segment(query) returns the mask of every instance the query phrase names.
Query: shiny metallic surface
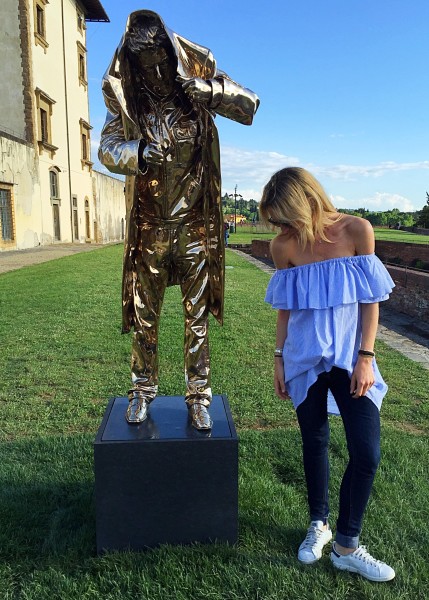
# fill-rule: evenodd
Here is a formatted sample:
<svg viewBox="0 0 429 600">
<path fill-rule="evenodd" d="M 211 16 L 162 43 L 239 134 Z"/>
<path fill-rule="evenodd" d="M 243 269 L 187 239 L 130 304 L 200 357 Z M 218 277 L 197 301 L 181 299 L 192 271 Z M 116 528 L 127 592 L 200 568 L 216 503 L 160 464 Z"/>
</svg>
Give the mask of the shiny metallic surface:
<svg viewBox="0 0 429 600">
<path fill-rule="evenodd" d="M 213 424 L 208 411 L 207 407 L 203 405 L 198 403 L 193 403 L 189 408 L 189 414 L 193 425 L 196 429 L 201 430 L 210 430 Z"/>
<path fill-rule="evenodd" d="M 126 30 L 103 80 L 103 92 L 107 108 L 107 117 L 101 136 L 99 155 L 101 162 L 112 172 L 126 175 L 127 233 L 125 242 L 123 280 L 123 332 L 134 329 L 131 365 L 133 389 L 153 399 L 158 389 L 158 326 L 165 287 L 180 284 L 185 324 L 184 343 L 186 403 L 208 407 L 211 399 L 208 335 L 208 315 L 210 311 L 221 324 L 223 319 L 224 273 L 224 242 L 221 195 L 219 144 L 213 117 L 216 113 L 250 126 L 260 101 L 254 93 L 231 80 L 224 72 L 219 71 L 211 51 L 180 36 L 168 29 L 158 14 L 142 9 L 130 15 Z"/>
<path fill-rule="evenodd" d="M 126 415 L 126 420 L 130 423 L 142 423 L 147 417 L 148 404 L 146 396 L 140 391 L 131 390 L 129 393 L 129 404 L 127 408 Z"/>
</svg>

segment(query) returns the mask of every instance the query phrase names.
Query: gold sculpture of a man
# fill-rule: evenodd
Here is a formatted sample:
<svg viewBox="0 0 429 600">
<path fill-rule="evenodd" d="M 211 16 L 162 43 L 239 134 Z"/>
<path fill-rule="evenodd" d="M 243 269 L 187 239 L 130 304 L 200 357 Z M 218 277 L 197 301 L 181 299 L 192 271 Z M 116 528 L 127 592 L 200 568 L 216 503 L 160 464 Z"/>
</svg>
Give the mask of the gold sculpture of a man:
<svg viewBox="0 0 429 600">
<path fill-rule="evenodd" d="M 221 205 L 219 143 L 213 117 L 216 113 L 250 126 L 259 103 L 257 95 L 233 82 L 225 73 L 218 70 L 211 51 L 185 39 L 168 29 L 156 13 L 144 9 L 130 14 L 124 36 L 103 79 L 103 92 L 107 109 L 107 117 L 101 136 L 99 155 L 101 162 L 112 172 L 126 175 L 127 233 L 125 244 L 123 282 L 123 331 L 127 332 L 134 328 L 131 365 L 132 384 L 126 418 L 129 423 L 140 423 L 146 418 L 148 406 L 158 392 L 158 327 L 161 307 L 166 286 L 176 284 L 181 286 L 185 325 L 184 357 L 185 361 L 186 399 L 193 425 L 198 429 L 210 429 L 212 424 L 208 411 L 211 399 L 208 335 L 208 313 L 212 313 L 219 322 L 223 320 L 224 260 L 223 223 Z"/>
</svg>

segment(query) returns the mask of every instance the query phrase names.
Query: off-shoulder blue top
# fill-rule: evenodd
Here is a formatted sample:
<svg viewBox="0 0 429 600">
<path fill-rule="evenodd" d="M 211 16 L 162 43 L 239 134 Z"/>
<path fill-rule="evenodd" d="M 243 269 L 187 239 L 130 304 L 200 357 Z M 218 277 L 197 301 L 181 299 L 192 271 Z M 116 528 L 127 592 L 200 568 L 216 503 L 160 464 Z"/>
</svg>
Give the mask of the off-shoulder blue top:
<svg viewBox="0 0 429 600">
<path fill-rule="evenodd" d="M 361 313 L 359 304 L 379 302 L 388 299 L 394 284 L 387 270 L 375 254 L 330 259 L 291 268 L 276 270 L 269 283 L 265 300 L 276 309 L 290 310 L 288 332 L 283 351 L 286 387 L 296 409 L 306 398 L 308 389 L 322 372 L 329 372 L 333 366 L 347 370 L 352 375 L 361 341 Z M 380 410 L 387 388 L 374 359 L 373 363 L 375 382 L 366 394 Z M 331 394 L 329 400 L 329 412 L 340 414 Z"/>
</svg>

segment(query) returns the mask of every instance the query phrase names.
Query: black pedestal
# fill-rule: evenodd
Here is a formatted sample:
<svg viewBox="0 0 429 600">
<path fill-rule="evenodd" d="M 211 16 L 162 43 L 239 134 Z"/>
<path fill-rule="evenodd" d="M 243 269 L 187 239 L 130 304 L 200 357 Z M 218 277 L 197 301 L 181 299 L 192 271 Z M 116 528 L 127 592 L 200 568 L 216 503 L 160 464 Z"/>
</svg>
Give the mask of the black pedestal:
<svg viewBox="0 0 429 600">
<path fill-rule="evenodd" d="M 238 440 L 226 396 L 214 396 L 209 411 L 214 424 L 211 432 L 199 431 L 191 426 L 183 396 L 159 396 L 150 405 L 148 418 L 141 424 L 128 424 L 125 419 L 128 398 L 117 397 L 110 401 L 94 443 L 96 502 L 97 551 L 130 549 L 139 550 L 164 543 L 185 544 L 196 542 L 207 543 L 216 541 L 236 543 L 238 530 Z"/>
</svg>

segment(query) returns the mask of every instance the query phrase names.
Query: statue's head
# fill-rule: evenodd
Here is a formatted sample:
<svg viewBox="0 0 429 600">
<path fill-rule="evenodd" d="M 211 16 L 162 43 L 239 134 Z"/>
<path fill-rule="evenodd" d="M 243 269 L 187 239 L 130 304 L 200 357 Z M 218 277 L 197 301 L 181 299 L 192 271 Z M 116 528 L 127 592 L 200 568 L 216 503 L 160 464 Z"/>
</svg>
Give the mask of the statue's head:
<svg viewBox="0 0 429 600">
<path fill-rule="evenodd" d="M 174 90 L 177 73 L 177 60 L 169 37 L 159 17 L 154 13 L 135 13 L 131 15 L 129 27 L 124 38 L 124 50 L 133 67 L 143 79 L 145 86 L 153 93 L 161 97 L 167 96 Z"/>
</svg>

